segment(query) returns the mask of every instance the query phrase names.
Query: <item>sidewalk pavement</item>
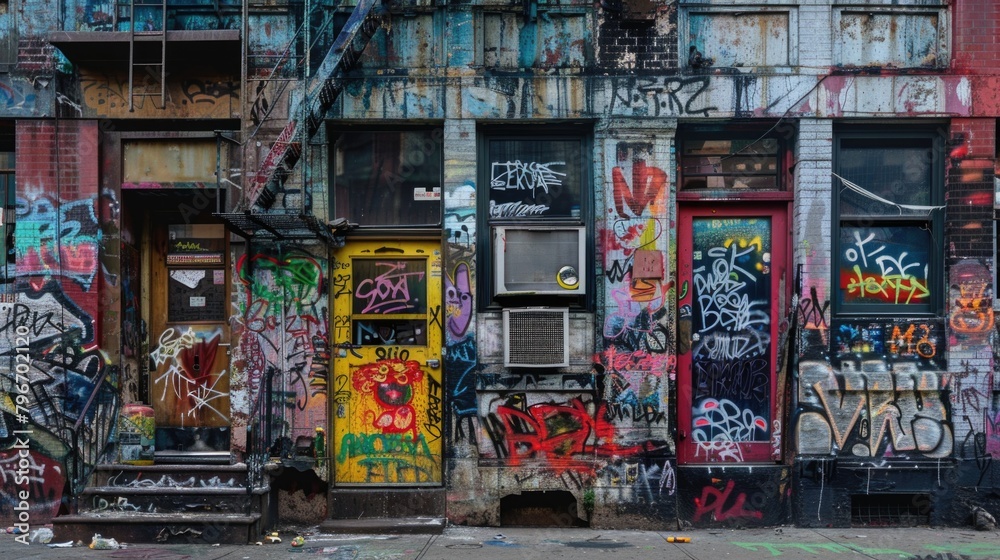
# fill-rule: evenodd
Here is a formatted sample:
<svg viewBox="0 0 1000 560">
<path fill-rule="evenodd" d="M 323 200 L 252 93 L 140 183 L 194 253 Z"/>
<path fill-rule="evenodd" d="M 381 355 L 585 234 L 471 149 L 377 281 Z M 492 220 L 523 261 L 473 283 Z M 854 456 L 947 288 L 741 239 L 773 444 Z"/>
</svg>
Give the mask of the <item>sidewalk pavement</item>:
<svg viewBox="0 0 1000 560">
<path fill-rule="evenodd" d="M 1000 533 L 993 531 L 983 532 L 960 528 L 837 528 L 815 529 L 787 527 L 767 529 L 733 529 L 670 531 L 635 531 L 579 529 L 468 527 L 448 526 L 440 535 L 372 535 L 319 533 L 315 529 L 298 532 L 306 537 L 302 547 L 292 547 L 291 542 L 296 533 L 290 530 L 279 532 L 282 543 L 258 545 L 154 544 L 132 544 L 117 550 L 92 550 L 85 546 L 69 548 L 51 548 L 40 543 L 19 544 L 11 534 L 0 534 L 0 560 L 56 560 L 60 559 L 173 560 L 195 559 L 218 560 L 318 560 L 322 559 L 341 560 L 468 560 L 510 559 L 514 560 L 599 559 L 629 560 L 672 559 L 686 560 L 833 559 L 842 558 L 944 560 L 1000 558 Z M 690 542 L 670 543 L 667 537 L 690 537 Z"/>
</svg>

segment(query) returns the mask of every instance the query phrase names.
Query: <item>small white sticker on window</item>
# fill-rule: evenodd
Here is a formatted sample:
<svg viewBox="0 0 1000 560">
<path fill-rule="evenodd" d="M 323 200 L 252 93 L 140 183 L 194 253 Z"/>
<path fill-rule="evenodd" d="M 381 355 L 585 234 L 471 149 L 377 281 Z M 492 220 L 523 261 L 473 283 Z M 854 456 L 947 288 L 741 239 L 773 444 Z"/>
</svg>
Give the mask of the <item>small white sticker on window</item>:
<svg viewBox="0 0 1000 560">
<path fill-rule="evenodd" d="M 418 188 L 414 188 L 414 201 L 426 201 L 441 200 L 441 191 L 440 187 L 434 187 L 429 190 L 425 188 L 416 187 Z"/>
<path fill-rule="evenodd" d="M 202 296 L 192 296 L 189 300 L 190 307 L 206 307 L 206 298 Z"/>
</svg>

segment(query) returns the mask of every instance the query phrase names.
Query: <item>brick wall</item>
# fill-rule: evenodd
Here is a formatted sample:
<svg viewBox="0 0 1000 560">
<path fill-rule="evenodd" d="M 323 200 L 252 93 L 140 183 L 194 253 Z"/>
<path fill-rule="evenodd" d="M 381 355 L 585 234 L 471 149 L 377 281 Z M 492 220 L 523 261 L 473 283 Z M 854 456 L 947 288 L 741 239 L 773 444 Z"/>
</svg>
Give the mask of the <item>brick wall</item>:
<svg viewBox="0 0 1000 560">
<path fill-rule="evenodd" d="M 16 70 L 20 72 L 32 74 L 51 74 L 54 70 L 55 65 L 54 60 L 54 47 L 40 38 L 22 38 L 18 40 L 18 49 L 16 66 Z"/>
<path fill-rule="evenodd" d="M 819 73 L 823 72 L 833 64 L 833 50 L 830 8 L 828 4 L 818 4 L 813 1 L 801 2 L 798 12 L 799 42 L 798 59 L 804 73 L 814 72 Z"/>
<path fill-rule="evenodd" d="M 670 73 L 678 67 L 677 36 L 677 13 L 676 4 L 671 3 L 666 8 L 658 9 L 654 18 L 647 21 L 628 20 L 622 13 L 606 7 L 598 12 L 597 62 L 598 67 L 617 70 L 659 71 Z"/>
<path fill-rule="evenodd" d="M 1000 26 L 1000 5 L 994 0 L 954 0 L 952 28 L 953 35 L 952 50 L 953 63 L 956 70 L 974 73 L 994 73 L 1000 64 L 1000 54 L 997 31 Z"/>
<path fill-rule="evenodd" d="M 19 205 L 16 232 L 17 262 L 17 288 L 19 292 L 35 292 L 49 281 L 55 283 L 49 289 L 59 291 L 93 319 L 98 317 L 97 283 L 100 233 L 97 216 L 98 170 L 97 147 L 98 129 L 95 121 L 22 121 L 17 122 L 16 137 L 16 187 Z"/>
<path fill-rule="evenodd" d="M 833 124 L 831 120 L 803 119 L 799 122 L 798 146 L 795 151 L 798 157 L 795 168 L 795 185 L 796 193 L 793 220 L 793 262 L 803 264 L 803 284 L 807 289 L 816 288 L 819 294 L 828 297 L 830 293 L 831 239 L 831 212 L 833 179 L 831 172 Z"/>
<path fill-rule="evenodd" d="M 952 119 L 950 133 L 952 145 L 948 146 L 949 172 L 947 177 L 946 198 L 947 202 L 946 219 L 946 235 L 949 256 L 961 258 L 992 258 L 994 243 L 992 232 L 994 188 L 994 171 L 996 148 L 996 119 Z"/>
<path fill-rule="evenodd" d="M 961 137 L 964 147 L 953 152 L 963 158 L 978 158 L 994 159 L 996 152 L 996 119 L 953 119 L 951 123 L 952 139 Z M 953 148 L 960 148 L 960 146 L 953 146 Z"/>
</svg>

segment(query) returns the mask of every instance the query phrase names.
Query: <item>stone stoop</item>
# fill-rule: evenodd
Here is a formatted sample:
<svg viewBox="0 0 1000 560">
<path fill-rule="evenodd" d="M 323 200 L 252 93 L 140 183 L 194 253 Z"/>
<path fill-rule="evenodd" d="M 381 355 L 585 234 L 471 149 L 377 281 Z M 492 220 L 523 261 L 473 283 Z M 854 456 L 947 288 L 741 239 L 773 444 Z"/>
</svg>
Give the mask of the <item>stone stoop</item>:
<svg viewBox="0 0 1000 560">
<path fill-rule="evenodd" d="M 208 465 L 174 464 L 136 465 L 106 464 L 96 466 L 89 485 L 78 499 L 79 513 L 59 516 L 52 521 L 56 541 L 77 540 L 89 543 L 94 533 L 126 543 L 202 543 L 244 544 L 257 541 L 271 522 L 269 511 L 269 489 L 263 488 L 248 494 L 246 465 Z"/>
</svg>

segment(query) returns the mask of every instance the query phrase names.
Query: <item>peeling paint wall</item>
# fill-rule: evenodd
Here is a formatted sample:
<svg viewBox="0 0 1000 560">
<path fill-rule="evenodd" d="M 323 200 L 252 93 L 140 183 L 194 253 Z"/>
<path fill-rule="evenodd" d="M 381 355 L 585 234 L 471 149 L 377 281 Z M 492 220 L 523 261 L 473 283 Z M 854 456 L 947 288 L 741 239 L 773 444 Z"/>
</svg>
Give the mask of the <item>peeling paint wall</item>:
<svg viewBox="0 0 1000 560">
<path fill-rule="evenodd" d="M 942 67 L 949 58 L 948 42 L 946 34 L 948 27 L 947 10 L 911 11 L 886 11 L 856 10 L 842 8 L 834 10 L 834 64 L 847 67 L 861 67 L 866 66 L 912 68 L 920 67 L 929 68 Z"/>
</svg>

